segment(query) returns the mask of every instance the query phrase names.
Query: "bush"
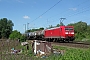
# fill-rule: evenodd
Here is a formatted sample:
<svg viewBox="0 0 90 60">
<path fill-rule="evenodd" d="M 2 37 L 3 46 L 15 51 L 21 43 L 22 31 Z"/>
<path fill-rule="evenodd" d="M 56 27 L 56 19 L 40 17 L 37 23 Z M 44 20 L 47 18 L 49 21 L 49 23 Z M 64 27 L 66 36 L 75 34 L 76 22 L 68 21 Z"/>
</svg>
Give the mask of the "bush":
<svg viewBox="0 0 90 60">
<path fill-rule="evenodd" d="M 21 33 L 16 30 L 14 30 L 9 36 L 9 37 L 11 40 L 15 40 L 21 37 L 23 35 Z"/>
<path fill-rule="evenodd" d="M 19 39 L 20 42 L 25 42 L 26 40 L 26 36 L 22 35 L 21 33 L 16 30 L 15 30 L 10 34 L 9 38 L 13 40 Z"/>
<path fill-rule="evenodd" d="M 20 38 L 20 42 L 25 42 L 26 41 L 26 37 L 25 36 L 21 36 Z"/>
</svg>

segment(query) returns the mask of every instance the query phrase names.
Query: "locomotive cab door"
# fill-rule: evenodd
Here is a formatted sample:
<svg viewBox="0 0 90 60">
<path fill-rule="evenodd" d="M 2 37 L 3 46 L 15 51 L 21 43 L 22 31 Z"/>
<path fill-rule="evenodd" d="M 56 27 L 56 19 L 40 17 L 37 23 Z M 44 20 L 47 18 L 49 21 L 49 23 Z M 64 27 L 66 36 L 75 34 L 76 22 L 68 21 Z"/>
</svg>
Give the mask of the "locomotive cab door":
<svg viewBox="0 0 90 60">
<path fill-rule="evenodd" d="M 60 28 L 60 33 L 59 31 L 60 35 L 60 39 L 61 38 L 62 30 L 62 28 Z"/>
<path fill-rule="evenodd" d="M 63 40 L 64 38 L 64 34 L 63 33 L 64 31 L 62 27 L 60 29 L 60 39 Z"/>
</svg>

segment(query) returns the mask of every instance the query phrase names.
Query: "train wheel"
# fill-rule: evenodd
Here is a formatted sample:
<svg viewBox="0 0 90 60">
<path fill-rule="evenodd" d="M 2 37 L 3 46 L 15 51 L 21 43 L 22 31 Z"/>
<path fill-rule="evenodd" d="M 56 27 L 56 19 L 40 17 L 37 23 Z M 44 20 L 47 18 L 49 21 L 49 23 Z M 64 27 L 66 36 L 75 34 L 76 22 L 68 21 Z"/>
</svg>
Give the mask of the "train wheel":
<svg viewBox="0 0 90 60">
<path fill-rule="evenodd" d="M 51 38 L 51 42 L 53 42 L 54 38 Z"/>
<path fill-rule="evenodd" d="M 50 42 L 51 38 L 50 40 L 50 37 L 48 41 Z"/>
<path fill-rule="evenodd" d="M 46 40 L 48 39 L 44 38 L 45 41 L 48 41 Z"/>
<path fill-rule="evenodd" d="M 54 41 L 57 42 L 58 42 L 58 38 Z"/>
<path fill-rule="evenodd" d="M 67 40 L 63 39 L 62 41 L 65 42 Z"/>
<path fill-rule="evenodd" d="M 71 40 L 72 39 L 68 39 L 68 44 Z"/>
<path fill-rule="evenodd" d="M 68 39 L 68 44 L 70 42 Z"/>
</svg>

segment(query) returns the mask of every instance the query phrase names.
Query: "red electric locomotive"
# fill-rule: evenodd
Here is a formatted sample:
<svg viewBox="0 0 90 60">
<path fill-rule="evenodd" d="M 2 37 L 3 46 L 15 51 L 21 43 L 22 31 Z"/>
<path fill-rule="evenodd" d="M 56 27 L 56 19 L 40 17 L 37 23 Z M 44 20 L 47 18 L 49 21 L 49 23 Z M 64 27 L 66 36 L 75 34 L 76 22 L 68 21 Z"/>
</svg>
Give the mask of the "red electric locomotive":
<svg viewBox="0 0 90 60">
<path fill-rule="evenodd" d="M 70 42 L 68 41 L 73 41 L 75 39 L 74 34 L 74 27 L 72 26 L 62 26 L 58 27 L 49 29 L 46 29 L 44 33 L 44 38 L 49 39 L 58 40 L 66 41 Z"/>
<path fill-rule="evenodd" d="M 69 41 L 67 42 L 72 41 L 75 39 L 74 32 L 74 27 L 72 26 L 59 26 L 61 27 L 50 28 L 52 29 L 47 29 L 39 31 L 31 32 L 29 35 L 30 39 L 32 36 L 32 38 L 37 39 L 43 39 L 53 41 L 55 40 L 56 41 L 60 40 L 58 41 Z"/>
</svg>

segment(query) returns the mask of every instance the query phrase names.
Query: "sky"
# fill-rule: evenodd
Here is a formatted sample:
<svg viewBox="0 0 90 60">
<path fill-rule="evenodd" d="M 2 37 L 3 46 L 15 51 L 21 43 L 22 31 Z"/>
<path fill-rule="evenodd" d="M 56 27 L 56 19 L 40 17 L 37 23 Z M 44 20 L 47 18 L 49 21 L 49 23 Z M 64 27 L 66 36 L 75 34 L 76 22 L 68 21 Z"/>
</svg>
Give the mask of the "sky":
<svg viewBox="0 0 90 60">
<path fill-rule="evenodd" d="M 5 18 L 9 19 L 7 20 L 12 20 L 13 24 L 14 22 L 13 30 L 17 30 L 21 32 L 22 33 L 26 32 L 25 31 L 25 24 L 26 26 L 26 30 L 29 29 L 44 27 L 45 28 L 50 26 L 48 25 L 52 25 L 55 26 L 60 23 L 61 18 L 67 18 L 63 20 L 63 22 L 66 26 L 67 25 L 71 23 L 76 23 L 80 21 L 87 22 L 85 23 L 90 24 L 90 0 L 0 0 L 0 19 Z"/>
</svg>

